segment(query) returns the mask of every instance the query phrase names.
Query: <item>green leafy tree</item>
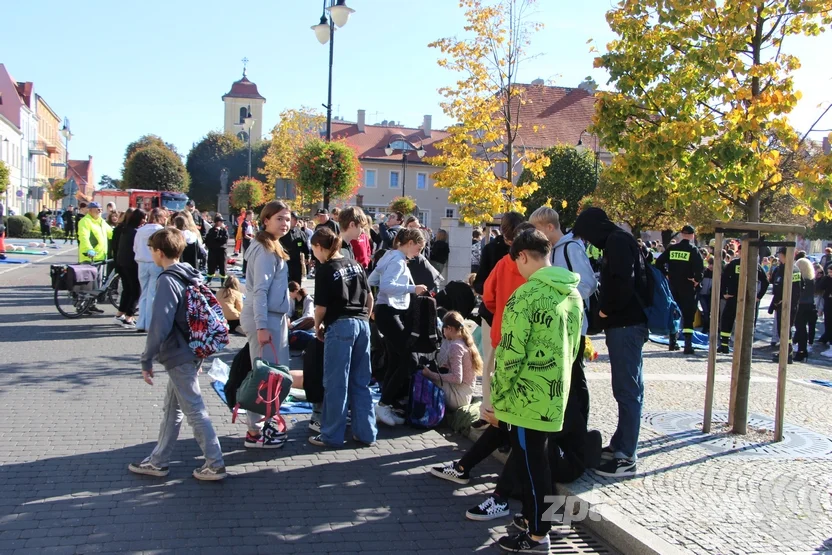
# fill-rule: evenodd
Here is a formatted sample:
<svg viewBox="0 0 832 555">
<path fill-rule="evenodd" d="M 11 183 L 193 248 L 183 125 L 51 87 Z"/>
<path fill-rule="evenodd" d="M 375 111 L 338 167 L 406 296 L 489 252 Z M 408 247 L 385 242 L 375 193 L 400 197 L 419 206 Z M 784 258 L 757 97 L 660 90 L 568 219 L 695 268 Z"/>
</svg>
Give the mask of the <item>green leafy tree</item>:
<svg viewBox="0 0 832 555">
<path fill-rule="evenodd" d="M 122 181 L 123 180 L 115 179 L 105 174 L 100 178 L 98 185 L 98 190 L 109 190 L 124 189 Z"/>
<path fill-rule="evenodd" d="M 48 191 L 50 199 L 56 203 L 67 196 L 67 191 L 66 193 L 65 188 L 67 181 L 66 179 L 56 179 L 48 185 Z"/>
<path fill-rule="evenodd" d="M 264 171 L 267 177 L 267 185 L 276 183 L 280 179 L 296 181 L 297 160 L 301 150 L 308 141 L 320 139 L 320 130 L 325 122 L 325 117 L 319 113 L 309 108 L 303 107 L 297 110 L 286 110 L 281 113 L 279 123 L 273 128 L 267 153 L 264 159 Z M 317 196 L 311 197 L 299 194 L 295 202 L 302 211 L 304 205 L 319 203 L 322 199 L 320 192 Z"/>
<path fill-rule="evenodd" d="M 354 149 L 342 141 L 333 141 L 329 142 L 319 139 L 311 139 L 300 150 L 297 162 L 297 186 L 300 194 L 310 197 L 316 194 L 320 194 L 324 200 L 324 207 L 328 204 L 330 198 L 344 199 L 353 196 L 360 186 L 361 168 L 357 155 Z"/>
<path fill-rule="evenodd" d="M 269 182 L 264 169 L 265 164 L 264 159 L 267 154 L 269 143 L 265 141 L 259 141 L 252 144 L 251 161 L 251 177 L 264 182 L 264 192 L 272 199 L 274 195 L 273 182 Z M 248 145 L 246 142 L 234 152 L 229 159 L 229 165 L 230 179 L 235 180 L 248 177 Z"/>
<path fill-rule="evenodd" d="M 32 220 L 24 216 L 15 215 L 5 218 L 5 223 L 9 237 L 23 237 L 34 228 L 34 224 Z"/>
<path fill-rule="evenodd" d="M 545 168 L 543 176 L 537 178 L 528 170 L 524 170 L 519 179 L 520 184 L 537 180 L 538 188 L 523 202 L 529 211 L 550 203 L 559 213 L 562 228 L 572 227 L 577 216 L 580 201 L 595 190 L 597 179 L 594 153 L 587 151 L 580 153 L 574 147 L 565 145 L 556 145 L 544 151 L 543 155 L 549 158 L 549 165 Z"/>
<path fill-rule="evenodd" d="M 125 184 L 130 188 L 146 189 L 164 191 L 188 192 L 189 182 L 188 174 L 179 156 L 167 148 L 153 145 L 136 151 L 127 162 L 123 176 Z"/>
<path fill-rule="evenodd" d="M 234 182 L 230 190 L 230 203 L 232 207 L 236 209 L 253 208 L 263 205 L 265 201 L 265 197 L 264 184 L 259 180 L 252 178 L 250 179 L 244 178 Z"/>
<path fill-rule="evenodd" d="M 10 184 L 10 171 L 7 165 L 2 161 L 0 161 L 0 194 L 4 194 Z"/>
<path fill-rule="evenodd" d="M 402 197 L 400 196 L 394 198 L 389 205 L 389 210 L 400 212 L 405 215 L 414 213 L 417 207 L 417 203 L 412 197 L 406 196 Z"/>
<path fill-rule="evenodd" d="M 611 168 L 614 180 L 630 184 L 641 192 L 667 190 L 674 202 L 700 201 L 724 218 L 740 218 L 752 222 L 761 222 L 761 199 L 769 191 L 787 193 L 799 200 L 798 211 L 816 210 L 816 217 L 832 217 L 828 200 L 832 194 L 832 161 L 828 155 L 819 165 L 800 154 L 808 133 L 801 136 L 792 126 L 787 117 L 801 99 L 792 75 L 801 62 L 786 48 L 794 36 L 816 36 L 832 25 L 832 0 L 753 0 L 685 2 L 673 0 L 622 0 L 607 13 L 607 20 L 616 38 L 608 43 L 606 52 L 596 59 L 595 65 L 608 71 L 615 92 L 600 93 L 592 131 L 603 137 L 606 147 L 615 154 Z M 741 344 L 734 412 L 734 431 L 743 435 L 746 431 L 753 334 L 746 334 Z M 800 163 L 792 184 L 783 178 L 784 159 Z M 751 301 L 742 316 L 745 330 L 754 330 L 755 306 Z M 744 285 L 747 298 L 753 298 L 757 289 L 757 272 L 749 272 L 750 279 Z M 752 246 L 744 255 L 751 260 L 757 259 L 758 247 Z"/>
<path fill-rule="evenodd" d="M 240 149 L 244 147 L 242 140 L 231 134 L 212 131 L 195 144 L 187 155 L 186 168 L 191 180 L 189 195 L 200 209 L 213 209 L 216 205 L 221 188 L 220 181 L 220 175 L 223 169 L 228 169 L 230 179 L 234 159 Z"/>
</svg>

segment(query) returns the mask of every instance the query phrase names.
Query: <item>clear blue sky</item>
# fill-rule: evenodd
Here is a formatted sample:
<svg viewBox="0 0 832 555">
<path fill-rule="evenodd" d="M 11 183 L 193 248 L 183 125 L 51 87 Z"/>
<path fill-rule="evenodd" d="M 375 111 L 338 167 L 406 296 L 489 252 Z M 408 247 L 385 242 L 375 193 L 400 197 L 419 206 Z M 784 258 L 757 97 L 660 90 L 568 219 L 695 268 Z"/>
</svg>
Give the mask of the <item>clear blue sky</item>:
<svg viewBox="0 0 832 555">
<path fill-rule="evenodd" d="M 249 76 L 266 98 L 264 131 L 273 127 L 282 109 L 304 106 L 318 107 L 326 101 L 328 47 L 318 44 L 310 28 L 321 18 L 321 0 L 272 0 L 265 2 L 223 2 L 216 0 L 147 0 L 139 2 L 40 0 L 36 16 L 28 2 L 10 2 L 2 7 L 3 26 L 0 35 L 0 58 L 16 80 L 35 82 L 35 89 L 57 113 L 70 119 L 74 137 L 70 144 L 70 158 L 93 156 L 97 181 L 103 173 L 118 177 L 126 144 L 144 134 L 154 133 L 175 144 L 183 155 L 208 131 L 220 129 L 224 121 L 221 97 L 241 75 L 243 57 L 249 57 Z M 454 74 L 436 66 L 437 52 L 426 45 L 436 38 L 461 34 L 464 15 L 455 0 L 347 0 L 356 12 L 335 39 L 334 114 L 353 120 L 358 109 L 366 109 L 369 124 L 388 119 L 415 126 L 429 113 L 438 128 L 452 123 L 440 112 L 438 88 L 451 82 Z M 564 1 L 539 0 L 535 19 L 546 27 L 533 37 L 532 53 L 541 54 L 521 67 L 520 80 L 527 82 L 539 77 L 558 85 L 575 86 L 589 75 L 604 87 L 606 74 L 593 68 L 587 39 L 594 38 L 601 48 L 612 37 L 603 16 L 611 0 Z M 824 58 L 832 45 L 830 33 L 818 39 L 793 39 L 791 51 L 800 56 L 803 66 L 796 80 L 805 97 L 792 119 L 799 128 L 807 128 L 819 113 L 817 104 L 831 100 L 832 67 Z M 822 127 L 832 127 L 832 116 Z"/>
</svg>

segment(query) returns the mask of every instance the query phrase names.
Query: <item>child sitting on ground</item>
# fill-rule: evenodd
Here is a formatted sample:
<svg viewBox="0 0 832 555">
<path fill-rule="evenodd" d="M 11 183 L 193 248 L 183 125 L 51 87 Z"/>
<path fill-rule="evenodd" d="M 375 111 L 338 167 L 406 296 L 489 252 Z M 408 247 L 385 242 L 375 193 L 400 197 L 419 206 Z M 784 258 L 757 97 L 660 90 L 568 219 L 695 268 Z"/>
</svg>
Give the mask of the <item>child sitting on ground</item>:
<svg viewBox="0 0 832 555">
<path fill-rule="evenodd" d="M 315 337 L 314 329 L 314 299 L 297 282 L 290 281 L 288 285 L 290 300 L 289 322 L 288 326 L 289 332 L 288 336 L 290 349 L 301 350 Z"/>
<path fill-rule="evenodd" d="M 240 315 L 243 308 L 243 295 L 240 289 L 240 280 L 234 276 L 230 276 L 225 279 L 222 286 L 217 292 L 217 297 L 218 301 L 221 306 L 224 316 L 228 322 L 229 330 L 236 333 L 243 333 L 237 329 L 240 325 Z"/>
<path fill-rule="evenodd" d="M 441 387 L 445 393 L 446 407 L 452 411 L 471 403 L 476 376 L 482 374 L 483 362 L 471 335 L 465 326 L 462 316 L 458 312 L 452 311 L 447 313 L 443 319 L 443 331 L 444 339 L 436 360 L 439 372 L 434 372 L 428 367 L 423 368 L 423 375 Z"/>
</svg>

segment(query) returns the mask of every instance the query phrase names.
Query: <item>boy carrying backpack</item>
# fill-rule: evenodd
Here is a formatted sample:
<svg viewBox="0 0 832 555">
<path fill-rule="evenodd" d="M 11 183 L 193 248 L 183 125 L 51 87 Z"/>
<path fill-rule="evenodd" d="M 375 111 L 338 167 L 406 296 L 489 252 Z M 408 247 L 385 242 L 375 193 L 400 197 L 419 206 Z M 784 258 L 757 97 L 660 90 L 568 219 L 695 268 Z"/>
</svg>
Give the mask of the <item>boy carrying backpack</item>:
<svg viewBox="0 0 832 555">
<path fill-rule="evenodd" d="M 152 320 L 149 326 L 145 349 L 141 357 L 142 377 L 147 384 L 153 385 L 153 360 L 156 356 L 168 373 L 168 384 L 165 397 L 163 419 L 157 444 L 150 455 L 141 462 L 129 464 L 129 471 L 139 474 L 162 477 L 169 473 L 169 464 L 184 414 L 205 457 L 205 465 L 193 471 L 193 476 L 200 480 L 221 480 L 227 476 L 220 445 L 203 400 L 198 381 L 198 374 L 203 358 L 224 346 L 221 325 L 225 325 L 225 344 L 228 339 L 224 319 L 205 306 L 211 306 L 198 272 L 189 265 L 180 263 L 179 259 L 186 246 L 184 236 L 176 228 L 164 228 L 154 233 L 148 241 L 154 263 L 164 269 L 158 279 L 153 303 Z M 201 310 L 203 323 L 189 322 L 189 315 L 198 314 Z"/>
</svg>

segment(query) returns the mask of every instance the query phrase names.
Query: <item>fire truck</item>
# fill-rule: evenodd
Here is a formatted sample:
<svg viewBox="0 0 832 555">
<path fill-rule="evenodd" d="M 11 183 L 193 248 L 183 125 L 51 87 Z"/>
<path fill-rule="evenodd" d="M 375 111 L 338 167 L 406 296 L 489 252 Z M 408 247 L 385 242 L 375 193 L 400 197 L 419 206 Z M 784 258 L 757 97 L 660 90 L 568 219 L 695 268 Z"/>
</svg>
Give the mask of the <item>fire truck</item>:
<svg viewBox="0 0 832 555">
<path fill-rule="evenodd" d="M 183 193 L 164 191 L 133 189 L 125 190 L 98 190 L 94 192 L 94 201 L 100 204 L 103 208 L 110 202 L 114 203 L 118 211 L 122 212 L 129 208 L 140 208 L 147 212 L 154 208 L 161 207 L 171 211 L 179 211 L 184 210 L 188 197 Z"/>
</svg>

